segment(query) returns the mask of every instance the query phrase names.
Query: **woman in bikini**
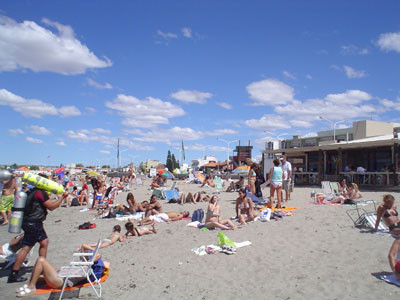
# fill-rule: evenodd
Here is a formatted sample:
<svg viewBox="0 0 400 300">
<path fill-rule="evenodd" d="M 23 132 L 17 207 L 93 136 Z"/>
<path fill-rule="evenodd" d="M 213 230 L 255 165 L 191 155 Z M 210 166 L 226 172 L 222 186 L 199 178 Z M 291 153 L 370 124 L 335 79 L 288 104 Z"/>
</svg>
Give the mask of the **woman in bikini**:
<svg viewBox="0 0 400 300">
<path fill-rule="evenodd" d="M 252 200 L 248 197 L 246 196 L 246 192 L 244 188 L 243 188 L 238 191 L 239 196 L 236 201 L 236 218 L 238 218 L 239 223 L 243 225 L 245 225 L 247 221 L 248 222 L 253 221 L 256 216 L 257 218 L 257 214 L 254 210 L 254 204 Z M 240 209 L 240 214 L 239 212 Z"/>
<path fill-rule="evenodd" d="M 257 176 L 255 169 L 256 169 L 256 165 L 257 164 L 253 163 L 250 168 L 248 175 L 248 183 L 250 188 L 250 192 L 255 195 L 256 193 L 256 189 L 255 184 Z"/>
<path fill-rule="evenodd" d="M 144 212 L 147 210 L 146 209 L 141 203 L 137 203 L 135 200 L 134 196 L 132 193 L 128 193 L 127 195 L 127 199 L 126 199 L 128 206 L 124 205 L 117 205 L 115 209 L 115 213 L 121 213 L 121 212 L 125 215 L 134 214 L 138 212 Z"/>
<path fill-rule="evenodd" d="M 219 228 L 223 230 L 234 230 L 236 227 L 231 220 L 221 220 L 220 215 L 220 207 L 218 204 L 218 197 L 215 195 L 211 197 L 206 216 L 205 224 L 206 228 L 211 229 Z"/>
<path fill-rule="evenodd" d="M 397 207 L 394 203 L 395 200 L 393 196 L 389 194 L 387 194 L 383 196 L 383 203 L 378 207 L 377 212 L 377 216 L 374 231 L 377 231 L 381 218 L 389 228 L 391 234 L 394 235 L 400 235 L 400 220 L 398 216 Z"/>
<path fill-rule="evenodd" d="M 355 202 L 359 201 L 358 199 L 362 198 L 362 194 L 360 192 L 356 183 L 352 183 L 347 186 L 347 191 L 342 193 L 340 196 L 332 200 L 327 200 L 326 197 L 322 200 L 322 203 L 336 203 L 351 204 L 355 204 Z"/>
<path fill-rule="evenodd" d="M 129 236 L 140 236 L 149 234 L 153 234 L 157 233 L 157 230 L 155 228 L 155 222 L 153 221 L 151 229 L 147 228 L 143 228 L 139 229 L 135 227 L 135 225 L 132 220 L 130 220 L 125 224 L 125 228 L 127 231 L 125 235 L 126 238 L 129 238 Z"/>
<path fill-rule="evenodd" d="M 273 205 L 273 201 L 275 190 L 277 194 L 277 203 L 276 208 L 281 208 L 282 194 L 282 185 L 283 171 L 282 167 L 279 166 L 280 164 L 279 160 L 276 157 L 273 161 L 274 167 L 270 169 L 269 175 L 269 179 L 271 183 L 270 188 L 270 206 L 272 209 Z"/>
<path fill-rule="evenodd" d="M 122 242 L 126 241 L 124 237 L 121 233 L 121 229 L 120 225 L 116 225 L 113 227 L 113 231 L 110 237 L 108 238 L 103 239 L 102 243 L 100 244 L 100 248 L 104 248 L 109 246 L 112 245 L 118 241 Z M 94 251 L 97 245 L 98 244 L 83 244 L 78 247 L 78 248 L 74 250 L 80 252 Z"/>
</svg>

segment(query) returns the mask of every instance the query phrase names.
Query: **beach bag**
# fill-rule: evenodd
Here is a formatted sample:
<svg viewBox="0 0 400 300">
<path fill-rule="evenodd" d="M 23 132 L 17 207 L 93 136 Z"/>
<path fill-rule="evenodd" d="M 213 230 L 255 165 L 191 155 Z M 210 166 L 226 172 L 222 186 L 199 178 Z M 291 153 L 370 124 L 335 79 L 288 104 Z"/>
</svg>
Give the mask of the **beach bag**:
<svg viewBox="0 0 400 300">
<path fill-rule="evenodd" d="M 198 222 L 202 223 L 202 221 L 204 217 L 204 213 L 203 209 L 198 209 L 194 211 L 192 215 L 192 222 L 198 221 Z"/>
<path fill-rule="evenodd" d="M 266 208 L 262 210 L 260 216 L 260 221 L 265 222 L 266 222 L 270 221 L 271 215 L 271 210 L 270 208 Z"/>
<path fill-rule="evenodd" d="M 80 203 L 78 198 L 73 198 L 71 202 L 71 206 L 80 206 Z"/>
</svg>

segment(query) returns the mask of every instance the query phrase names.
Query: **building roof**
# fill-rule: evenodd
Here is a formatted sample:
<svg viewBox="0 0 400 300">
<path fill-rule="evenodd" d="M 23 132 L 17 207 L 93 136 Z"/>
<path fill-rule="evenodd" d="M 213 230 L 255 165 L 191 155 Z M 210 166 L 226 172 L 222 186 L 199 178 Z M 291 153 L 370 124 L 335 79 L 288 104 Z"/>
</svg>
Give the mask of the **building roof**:
<svg viewBox="0 0 400 300">
<path fill-rule="evenodd" d="M 264 153 L 280 153 L 284 152 L 289 154 L 291 153 L 295 153 L 312 152 L 320 150 L 332 150 L 345 149 L 364 148 L 371 147 L 390 146 L 396 144 L 400 144 L 400 138 L 393 138 L 393 135 L 385 135 L 383 136 L 379 136 L 349 141 L 348 142 L 344 141 L 337 143 L 332 142 L 332 143 L 321 145 L 316 146 L 300 147 L 283 149 L 267 150 L 261 151 Z"/>
</svg>

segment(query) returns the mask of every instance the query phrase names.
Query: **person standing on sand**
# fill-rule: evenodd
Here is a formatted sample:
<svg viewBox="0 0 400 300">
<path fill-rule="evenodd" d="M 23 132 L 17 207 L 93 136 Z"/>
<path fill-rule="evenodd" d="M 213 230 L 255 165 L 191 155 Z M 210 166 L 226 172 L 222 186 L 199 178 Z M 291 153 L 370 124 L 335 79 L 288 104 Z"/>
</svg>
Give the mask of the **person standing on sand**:
<svg viewBox="0 0 400 300">
<path fill-rule="evenodd" d="M 283 172 L 283 189 L 285 192 L 285 203 L 287 203 L 290 198 L 290 189 L 292 177 L 292 166 L 290 162 L 286 160 L 288 159 L 286 157 L 285 155 L 281 157 L 281 165 Z"/>
<path fill-rule="evenodd" d="M 19 275 L 19 270 L 27 255 L 31 250 L 34 245 L 38 242 L 40 245 L 39 252 L 39 256 L 46 257 L 49 240 L 43 226 L 43 222 L 46 218 L 48 209 L 53 210 L 59 207 L 64 199 L 68 196 L 68 192 L 64 192 L 62 196 L 55 202 L 51 201 L 47 192 L 37 188 L 33 188 L 28 194 L 24 211 L 24 216 L 22 224 L 22 228 L 24 232 L 24 236 L 22 241 L 23 247 L 20 251 L 17 256 L 11 272 L 8 278 L 8 283 L 19 282 L 25 281 L 28 279 Z M 47 175 L 39 174 L 44 177 L 47 178 Z"/>
<path fill-rule="evenodd" d="M 10 217 L 11 219 L 11 208 L 13 207 L 14 197 L 17 192 L 17 188 L 16 179 L 13 172 L 11 177 L 8 181 L 4 181 L 2 182 L 4 186 L 3 187 L 2 195 L 0 199 L 0 211 L 3 217 L 3 221 L 2 225 L 7 225 L 9 222 Z"/>
</svg>

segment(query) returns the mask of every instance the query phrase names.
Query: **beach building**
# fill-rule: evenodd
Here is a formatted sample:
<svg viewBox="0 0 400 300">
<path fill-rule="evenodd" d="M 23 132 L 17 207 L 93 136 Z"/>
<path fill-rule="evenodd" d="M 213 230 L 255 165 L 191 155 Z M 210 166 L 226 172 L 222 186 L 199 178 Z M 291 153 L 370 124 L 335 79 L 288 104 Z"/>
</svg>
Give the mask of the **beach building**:
<svg viewBox="0 0 400 300">
<path fill-rule="evenodd" d="M 204 169 L 204 166 L 208 164 L 215 164 L 217 163 L 217 159 L 215 156 L 209 155 L 205 155 L 204 158 L 200 158 L 192 160 L 192 167 L 193 171 L 198 171 Z"/>
<path fill-rule="evenodd" d="M 156 168 L 160 167 L 161 162 L 157 160 L 155 160 L 147 159 L 147 160 L 140 163 L 139 169 L 145 172 L 146 173 L 148 173 L 152 168 Z M 166 166 L 164 165 L 163 165 L 164 167 Z"/>
<path fill-rule="evenodd" d="M 368 120 L 354 121 L 352 127 L 326 131 L 321 131 L 312 136 L 305 137 L 295 136 L 291 139 L 267 141 L 263 153 L 264 169 L 266 173 L 270 169 L 271 159 L 285 154 L 293 167 L 295 184 L 318 184 L 324 180 L 337 181 L 344 176 L 353 182 L 363 185 L 397 186 L 400 182 L 399 155 L 399 141 L 400 123 L 381 122 Z"/>
<path fill-rule="evenodd" d="M 232 161 L 235 166 L 235 168 L 241 166 L 241 165 L 245 165 L 247 160 L 250 159 L 251 161 L 252 157 L 252 152 L 253 146 L 250 145 L 250 141 L 249 141 L 247 146 L 240 145 L 240 140 L 239 142 L 239 146 L 238 144 L 234 150 L 233 149 L 233 154 Z"/>
</svg>

